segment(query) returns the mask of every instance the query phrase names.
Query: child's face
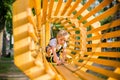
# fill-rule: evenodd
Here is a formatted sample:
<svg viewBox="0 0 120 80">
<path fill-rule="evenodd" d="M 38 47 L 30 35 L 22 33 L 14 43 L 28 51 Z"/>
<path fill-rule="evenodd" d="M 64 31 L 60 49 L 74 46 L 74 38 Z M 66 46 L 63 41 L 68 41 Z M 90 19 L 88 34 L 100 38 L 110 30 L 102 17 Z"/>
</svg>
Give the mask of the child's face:
<svg viewBox="0 0 120 80">
<path fill-rule="evenodd" d="M 67 39 L 64 37 L 58 37 L 57 40 L 58 40 L 58 44 L 63 45 L 66 41 Z"/>
</svg>

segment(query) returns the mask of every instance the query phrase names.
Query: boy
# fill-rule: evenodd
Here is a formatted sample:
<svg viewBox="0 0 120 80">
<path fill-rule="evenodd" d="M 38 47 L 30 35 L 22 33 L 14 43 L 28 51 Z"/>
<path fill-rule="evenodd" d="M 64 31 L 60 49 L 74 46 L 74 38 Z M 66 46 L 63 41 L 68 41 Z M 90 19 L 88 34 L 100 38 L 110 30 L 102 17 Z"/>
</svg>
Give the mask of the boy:
<svg viewBox="0 0 120 80">
<path fill-rule="evenodd" d="M 58 64 L 60 64 L 64 63 L 66 56 L 66 49 L 67 45 L 66 41 L 67 41 L 69 37 L 69 33 L 64 30 L 60 30 L 57 35 L 56 38 L 51 39 L 50 42 L 46 48 L 47 55 L 46 60 L 47 58 L 48 62 L 54 62 Z M 60 58 L 60 54 L 62 50 L 62 58 Z"/>
</svg>

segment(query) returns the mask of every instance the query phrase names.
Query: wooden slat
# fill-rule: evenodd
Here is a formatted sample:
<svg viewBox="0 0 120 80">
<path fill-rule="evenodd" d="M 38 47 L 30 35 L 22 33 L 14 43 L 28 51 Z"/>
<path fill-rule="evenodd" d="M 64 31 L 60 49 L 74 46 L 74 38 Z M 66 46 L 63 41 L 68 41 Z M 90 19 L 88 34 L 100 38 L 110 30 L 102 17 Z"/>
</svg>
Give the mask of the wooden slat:
<svg viewBox="0 0 120 80">
<path fill-rule="evenodd" d="M 81 42 L 83 40 L 76 40 L 75 38 L 71 38 L 70 41 L 75 42 Z"/>
<path fill-rule="evenodd" d="M 116 61 L 109 60 L 101 59 L 92 58 L 86 57 L 88 58 L 84 57 L 80 57 L 81 60 L 90 60 L 88 61 L 92 62 L 104 65 L 114 67 L 120 67 L 120 62 Z"/>
<path fill-rule="evenodd" d="M 46 30 L 45 32 L 46 24 L 45 24 L 41 26 L 41 35 L 40 33 L 41 37 L 41 38 L 40 42 L 41 40 L 40 46 L 42 47 L 42 51 L 45 51 L 46 43 L 45 37 L 46 33 L 45 35 Z"/>
<path fill-rule="evenodd" d="M 72 1 L 73 0 L 68 0 L 67 3 L 66 3 L 64 8 L 63 9 L 61 13 L 61 15 L 64 15 L 66 11 L 69 7 Z"/>
<path fill-rule="evenodd" d="M 75 71 L 80 67 L 78 66 L 72 65 L 67 63 L 65 63 L 64 66 L 68 69 L 73 72 Z"/>
<path fill-rule="evenodd" d="M 29 27 L 28 32 L 30 37 L 36 42 L 38 42 L 38 38 L 35 33 L 35 31 L 32 25 L 30 24 L 27 25 L 29 26 L 28 29 Z"/>
<path fill-rule="evenodd" d="M 50 18 L 49 20 L 52 24 L 54 22 L 55 18 Z"/>
<path fill-rule="evenodd" d="M 104 43 L 92 44 L 87 44 L 87 47 L 120 47 L 119 43 L 120 45 L 120 42 L 110 42 L 108 43 Z"/>
<path fill-rule="evenodd" d="M 33 25 L 35 32 L 35 33 L 38 37 L 37 30 L 37 26 L 34 19 L 31 9 L 32 8 L 28 8 L 27 11 L 28 15 L 27 19 L 28 17 L 29 22 Z"/>
<path fill-rule="evenodd" d="M 115 13 L 118 9 L 120 5 L 120 4 L 118 4 L 113 7 L 109 9 L 102 14 L 88 22 L 83 26 L 86 27 L 94 23 L 95 22 L 100 21 L 100 20 L 105 18 Z"/>
<path fill-rule="evenodd" d="M 32 79 L 33 79 L 42 75 L 45 74 L 45 70 L 44 67 L 42 68 L 38 66 L 35 66 L 31 68 L 25 71 L 24 71 L 28 77 L 29 75 L 31 80 Z M 32 75 L 35 74 L 37 75 Z"/>
<path fill-rule="evenodd" d="M 45 55 L 45 53 L 43 53 L 44 56 L 43 57 L 45 68 L 45 69 L 48 75 L 49 74 L 51 78 L 52 79 L 46 79 L 49 80 L 54 80 L 56 76 L 56 74 L 51 67 L 47 61 Z M 39 80 L 40 80 L 40 79 L 39 78 Z"/>
<path fill-rule="evenodd" d="M 42 19 L 42 23 L 45 23 L 46 21 L 47 9 L 48 4 L 48 0 L 43 0 L 43 8 Z"/>
<path fill-rule="evenodd" d="M 78 28 L 75 28 L 67 30 L 68 32 L 72 31 L 76 31 L 80 29 Z"/>
<path fill-rule="evenodd" d="M 63 18 L 61 18 L 57 21 L 55 22 L 58 23 L 63 22 L 61 21 L 65 19 Z"/>
<path fill-rule="evenodd" d="M 86 33 L 89 34 L 100 31 L 105 30 L 109 28 L 112 28 L 120 25 L 119 21 L 120 23 L 120 19 L 116 19 L 118 20 L 113 21 L 110 23 L 108 23 L 102 26 L 91 30 Z"/>
<path fill-rule="evenodd" d="M 35 8 L 34 6 L 35 10 L 35 11 L 37 19 L 37 24 L 38 30 L 40 30 L 41 24 L 41 2 L 40 4 L 41 0 L 34 0 L 35 4 Z"/>
<path fill-rule="evenodd" d="M 61 18 L 57 20 L 56 19 L 55 23 L 59 23 L 58 22 Z"/>
<path fill-rule="evenodd" d="M 55 18 L 53 22 L 56 23 L 57 20 L 59 20 L 59 18 L 56 18 L 56 20 Z"/>
<path fill-rule="evenodd" d="M 66 48 L 68 49 L 75 52 L 80 52 L 80 50 L 75 50 L 72 48 Z"/>
<path fill-rule="evenodd" d="M 76 47 L 81 48 L 81 45 L 69 44 L 69 46 L 73 46 Z"/>
<path fill-rule="evenodd" d="M 115 78 L 119 80 L 120 78 L 120 74 L 116 73 L 115 73 L 112 71 L 111 71 L 97 67 L 85 64 L 84 67 L 88 69 L 88 70 L 92 70 L 93 71 L 104 75 L 110 77 Z M 76 64 L 81 66 L 81 63 L 77 62 L 78 63 Z"/>
<path fill-rule="evenodd" d="M 85 20 L 96 13 L 100 10 L 102 9 L 113 1 L 114 0 L 103 0 L 101 3 L 92 10 L 85 16 L 83 18 L 78 21 L 81 22 Z"/>
<path fill-rule="evenodd" d="M 17 27 L 13 29 L 14 35 L 14 42 L 18 41 L 25 38 L 25 37 L 29 36 L 28 31 L 28 26 L 20 26 L 22 27 Z"/>
<path fill-rule="evenodd" d="M 57 18 L 52 18 L 51 22 L 53 23 L 57 20 L 59 19 Z"/>
<path fill-rule="evenodd" d="M 34 78 L 34 80 L 52 80 L 54 79 L 50 76 L 52 75 L 47 74 L 43 74 L 45 75 L 42 75 L 38 77 Z"/>
<path fill-rule="evenodd" d="M 14 49 L 15 55 L 18 55 L 22 53 L 26 52 L 30 50 L 29 47 L 30 41 L 31 43 L 31 38 L 29 37 L 27 37 L 25 38 L 15 42 L 14 45 Z M 24 45 L 23 43 L 24 41 Z"/>
<path fill-rule="evenodd" d="M 40 67 L 41 69 L 44 68 L 45 68 L 44 65 L 43 60 L 42 53 L 39 52 L 34 62 L 35 65 Z"/>
<path fill-rule="evenodd" d="M 55 66 L 55 67 L 59 73 L 63 76 L 65 80 L 82 80 L 80 78 L 75 76 L 74 74 L 73 76 L 73 73 L 69 71 L 69 70 L 62 66 Z"/>
<path fill-rule="evenodd" d="M 81 70 L 74 72 L 82 78 L 82 80 L 104 80 L 95 76 L 85 72 Z"/>
<path fill-rule="evenodd" d="M 51 16 L 54 3 L 54 0 L 50 0 L 49 6 L 48 17 L 49 19 Z"/>
<path fill-rule="evenodd" d="M 120 35 L 120 30 L 118 31 L 116 31 L 108 33 L 102 35 L 98 35 L 93 37 L 87 38 L 87 41 L 95 40 L 100 39 L 111 38 L 115 37 L 119 37 Z"/>
<path fill-rule="evenodd" d="M 64 25 L 68 23 L 69 22 L 71 21 L 68 20 L 64 20 L 66 21 L 60 23 L 63 25 Z"/>
<path fill-rule="evenodd" d="M 61 7 L 63 0 L 58 0 L 58 3 L 55 11 L 54 16 L 58 16 L 57 15 Z"/>
<path fill-rule="evenodd" d="M 76 1 L 72 7 L 68 12 L 67 15 L 70 16 L 70 15 L 75 9 L 79 4 L 81 1 L 82 0 L 76 0 Z"/>
<path fill-rule="evenodd" d="M 109 71 L 104 69 L 92 66 L 86 65 L 85 66 L 85 67 L 96 72 L 100 73 L 109 77 L 111 77 L 119 80 L 120 78 L 120 74 L 116 73 L 112 72 L 114 71 Z"/>
<path fill-rule="evenodd" d="M 98 56 L 109 57 L 120 58 L 120 52 L 85 52 L 84 55 L 89 55 L 92 56 L 90 55 Z"/>
<path fill-rule="evenodd" d="M 35 41 L 34 40 L 30 40 L 32 41 L 28 44 L 30 44 L 30 48 L 29 46 L 31 53 L 32 51 L 32 55 L 34 51 L 35 54 L 36 46 Z"/>
<path fill-rule="evenodd" d="M 50 28 L 50 23 L 48 22 L 46 22 L 45 31 L 45 45 L 47 46 L 48 45 L 51 38 L 51 34 L 50 30 L 51 26 Z"/>
<path fill-rule="evenodd" d="M 15 55 L 14 58 L 15 62 L 13 63 L 15 63 L 18 68 L 19 66 L 19 70 L 20 68 L 23 72 L 24 71 L 34 66 L 35 65 L 34 62 L 35 59 L 31 56 L 31 52 L 29 51 L 27 52 L 26 52 L 22 54 L 19 55 Z M 22 60 L 21 61 L 21 59 L 22 59 Z M 26 65 L 27 65 L 27 66 L 26 67 Z"/>
<path fill-rule="evenodd" d="M 70 24 L 66 26 L 63 27 L 65 28 L 70 29 L 68 28 L 76 25 L 73 23 L 71 24 Z"/>
<path fill-rule="evenodd" d="M 83 11 L 89 7 L 95 0 L 90 0 L 85 4 L 84 5 L 73 17 L 74 18 L 75 18 L 80 15 Z"/>
</svg>

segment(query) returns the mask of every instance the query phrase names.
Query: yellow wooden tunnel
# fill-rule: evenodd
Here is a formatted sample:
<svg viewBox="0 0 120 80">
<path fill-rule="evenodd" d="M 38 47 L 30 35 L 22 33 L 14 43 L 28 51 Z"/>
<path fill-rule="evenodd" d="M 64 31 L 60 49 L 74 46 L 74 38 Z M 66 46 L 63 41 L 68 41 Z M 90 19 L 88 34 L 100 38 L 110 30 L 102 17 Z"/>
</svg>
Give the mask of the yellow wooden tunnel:
<svg viewBox="0 0 120 80">
<path fill-rule="evenodd" d="M 14 61 L 16 66 L 21 70 L 32 80 L 120 80 L 120 7 L 120 1 L 118 0 L 16 0 L 13 5 L 13 23 L 14 45 Z M 51 28 L 54 24 L 54 28 L 58 23 L 61 26 L 70 33 L 70 38 L 68 44 L 67 51 L 67 55 L 68 59 L 65 65 L 55 66 L 48 62 L 47 61 L 45 57 L 46 51 L 45 53 L 45 48 L 49 41 L 51 37 Z"/>
</svg>

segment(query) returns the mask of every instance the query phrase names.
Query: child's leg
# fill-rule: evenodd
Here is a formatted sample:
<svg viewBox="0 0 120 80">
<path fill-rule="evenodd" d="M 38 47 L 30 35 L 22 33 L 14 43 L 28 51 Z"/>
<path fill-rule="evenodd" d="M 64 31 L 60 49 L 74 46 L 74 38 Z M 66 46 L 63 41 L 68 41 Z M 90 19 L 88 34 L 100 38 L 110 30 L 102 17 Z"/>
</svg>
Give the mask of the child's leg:
<svg viewBox="0 0 120 80">
<path fill-rule="evenodd" d="M 47 55 L 46 53 L 46 58 L 48 62 L 55 62 L 53 61 L 52 48 L 49 46 L 46 47 L 46 51 Z"/>
<path fill-rule="evenodd" d="M 49 47 L 46 47 L 47 58 L 48 57 L 50 57 L 52 53 L 52 48 L 48 46 Z"/>
</svg>

